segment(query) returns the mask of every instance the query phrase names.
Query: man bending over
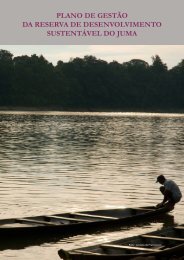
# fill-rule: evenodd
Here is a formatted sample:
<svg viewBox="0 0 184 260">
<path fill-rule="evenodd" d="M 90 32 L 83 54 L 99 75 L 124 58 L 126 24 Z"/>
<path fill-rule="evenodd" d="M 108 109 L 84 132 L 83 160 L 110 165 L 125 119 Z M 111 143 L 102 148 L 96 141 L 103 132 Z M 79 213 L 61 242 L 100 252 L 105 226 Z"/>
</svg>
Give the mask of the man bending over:
<svg viewBox="0 0 184 260">
<path fill-rule="evenodd" d="M 164 186 L 162 186 L 160 188 L 161 193 L 164 195 L 163 201 L 156 206 L 158 208 L 167 206 L 170 210 L 174 209 L 174 205 L 180 201 L 182 197 L 182 194 L 177 184 L 172 180 L 168 180 L 163 176 L 165 175 L 159 175 L 156 182 L 158 182 Z"/>
</svg>

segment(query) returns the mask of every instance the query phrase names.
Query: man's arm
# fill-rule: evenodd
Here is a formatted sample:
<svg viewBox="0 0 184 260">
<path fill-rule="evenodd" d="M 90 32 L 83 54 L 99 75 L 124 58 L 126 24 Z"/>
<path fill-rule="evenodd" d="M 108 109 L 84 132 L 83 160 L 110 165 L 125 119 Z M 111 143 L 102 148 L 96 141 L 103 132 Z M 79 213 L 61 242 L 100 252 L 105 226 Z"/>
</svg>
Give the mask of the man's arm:
<svg viewBox="0 0 184 260">
<path fill-rule="evenodd" d="M 156 207 L 158 208 L 163 207 L 165 203 L 169 200 L 169 196 L 171 192 L 168 190 L 164 190 L 162 193 L 164 197 L 162 202 L 157 205 Z"/>
<path fill-rule="evenodd" d="M 164 200 L 163 198 L 162 205 L 164 205 L 169 199 L 169 197 L 171 193 L 169 190 L 165 189 L 163 196 L 164 194 Z"/>
</svg>

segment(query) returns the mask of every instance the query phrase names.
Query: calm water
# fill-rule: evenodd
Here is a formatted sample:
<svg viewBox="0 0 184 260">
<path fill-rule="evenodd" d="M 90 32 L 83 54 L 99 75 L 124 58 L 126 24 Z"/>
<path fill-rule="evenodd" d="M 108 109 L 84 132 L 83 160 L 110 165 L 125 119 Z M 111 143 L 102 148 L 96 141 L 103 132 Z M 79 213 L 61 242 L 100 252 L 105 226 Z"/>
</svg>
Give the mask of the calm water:
<svg viewBox="0 0 184 260">
<path fill-rule="evenodd" d="M 80 210 L 86 210 L 106 208 L 155 205 L 160 202 L 162 198 L 158 191 L 159 185 L 155 183 L 156 175 L 163 174 L 173 179 L 180 185 L 184 195 L 184 115 L 178 114 L 105 113 L 73 113 L 51 112 L 0 112 L 0 192 L 1 204 L 0 218 L 14 217 L 65 212 Z M 40 245 L 31 245 L 21 249 L 0 251 L 0 259 L 25 260 L 39 259 L 48 260 L 58 259 L 57 250 L 61 248 L 69 249 L 107 241 L 125 236 L 129 236 L 150 231 L 166 225 L 165 221 L 160 220 L 160 222 L 154 223 L 114 232 L 92 235 L 77 236 L 49 243 L 44 243 Z M 182 223 L 184 202 L 182 200 L 171 214 L 171 219 L 176 223 Z"/>
</svg>

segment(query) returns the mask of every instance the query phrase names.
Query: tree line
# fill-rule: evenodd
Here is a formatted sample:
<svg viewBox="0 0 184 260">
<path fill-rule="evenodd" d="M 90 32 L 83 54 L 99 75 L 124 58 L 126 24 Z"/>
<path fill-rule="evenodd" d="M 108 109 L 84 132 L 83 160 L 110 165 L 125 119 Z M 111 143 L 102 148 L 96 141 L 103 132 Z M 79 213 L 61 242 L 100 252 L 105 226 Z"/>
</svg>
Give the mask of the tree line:
<svg viewBox="0 0 184 260">
<path fill-rule="evenodd" d="M 120 63 L 116 61 L 108 62 L 97 58 L 93 56 L 86 56 L 83 58 L 76 58 L 72 59 L 68 62 L 58 61 L 56 66 L 49 62 L 42 56 L 33 55 L 29 57 L 27 55 L 15 57 L 7 50 L 0 50 L 0 106 L 17 107 L 38 107 L 57 108 L 69 110 L 98 110 L 141 111 L 175 111 L 184 109 L 184 60 L 170 70 L 158 55 L 153 56 L 151 66 L 143 60 L 137 59 L 133 59 L 128 62 Z"/>
</svg>

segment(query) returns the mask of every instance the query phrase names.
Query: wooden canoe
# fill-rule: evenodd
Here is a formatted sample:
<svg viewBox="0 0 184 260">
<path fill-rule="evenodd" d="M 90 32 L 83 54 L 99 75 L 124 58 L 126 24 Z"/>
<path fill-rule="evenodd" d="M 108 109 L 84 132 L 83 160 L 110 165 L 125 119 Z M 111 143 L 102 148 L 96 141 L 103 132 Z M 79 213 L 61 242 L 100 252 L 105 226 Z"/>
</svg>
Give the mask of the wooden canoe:
<svg viewBox="0 0 184 260">
<path fill-rule="evenodd" d="M 145 234 L 128 238 L 126 238 L 115 241 L 109 243 L 101 244 L 95 246 L 79 248 L 74 250 L 69 251 L 59 250 L 58 253 L 61 258 L 65 260 L 87 260 L 120 259 L 133 259 L 136 257 L 145 257 L 142 259 L 146 259 L 150 256 L 154 256 L 153 260 L 154 259 L 170 259 L 170 257 L 180 257 L 184 255 L 184 225 L 179 225 L 181 226 L 171 227 Z"/>
<path fill-rule="evenodd" d="M 124 225 L 128 225 L 132 223 L 136 223 L 140 221 L 146 221 L 150 218 L 159 216 L 167 212 L 168 210 L 163 208 L 159 209 L 152 207 L 143 207 L 139 208 L 112 209 L 78 212 L 50 215 L 44 215 L 40 216 L 19 218 L 3 219 L 0 220 L 0 239 L 2 238 L 14 236 L 18 237 L 19 236 L 29 236 L 34 235 L 38 236 L 55 235 L 59 235 L 63 236 L 95 232 L 99 230 L 103 230 L 111 228 L 117 228 Z"/>
</svg>

